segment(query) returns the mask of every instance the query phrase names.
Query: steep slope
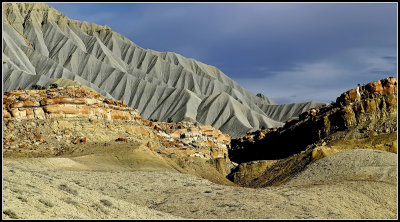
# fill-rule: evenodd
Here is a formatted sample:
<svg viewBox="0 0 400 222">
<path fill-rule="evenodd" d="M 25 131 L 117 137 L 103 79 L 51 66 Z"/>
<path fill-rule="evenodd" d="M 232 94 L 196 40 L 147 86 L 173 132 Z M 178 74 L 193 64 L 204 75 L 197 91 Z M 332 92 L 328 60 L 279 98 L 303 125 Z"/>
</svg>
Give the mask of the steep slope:
<svg viewBox="0 0 400 222">
<path fill-rule="evenodd" d="M 197 115 L 197 120 L 206 124 L 214 126 L 224 132 L 226 132 L 233 137 L 237 137 L 249 131 L 259 128 L 262 126 L 269 128 L 277 126 L 282 126 L 283 124 L 258 113 L 234 99 L 226 93 L 223 92 L 218 94 L 213 94 L 205 98 L 199 106 L 199 111 Z"/>
<path fill-rule="evenodd" d="M 21 87 L 28 89 L 35 85 L 46 85 L 60 78 L 74 80 L 94 89 L 103 95 L 116 100 L 123 100 L 131 107 L 140 110 L 140 114 L 143 118 L 164 121 L 171 119 L 176 122 L 183 120 L 205 122 L 203 110 L 199 106 L 205 99 L 225 93 L 231 103 L 227 112 L 238 114 L 236 121 L 225 118 L 214 119 L 209 121 L 216 127 L 233 136 L 242 135 L 248 130 L 254 130 L 264 127 L 280 127 L 288 118 L 295 117 L 306 109 L 318 104 L 312 102 L 300 104 L 277 105 L 267 97 L 254 95 L 242 87 L 214 66 L 207 65 L 193 59 L 189 59 L 173 52 L 158 52 L 153 50 L 141 48 L 123 36 L 113 31 L 107 26 L 101 26 L 90 23 L 72 20 L 48 5 L 39 3 L 12 3 L 4 4 L 3 19 L 3 79 L 4 83 L 3 92 Z M 207 112 L 222 113 L 221 106 L 219 110 L 213 108 Z M 238 113 L 238 109 L 247 111 Z"/>
</svg>

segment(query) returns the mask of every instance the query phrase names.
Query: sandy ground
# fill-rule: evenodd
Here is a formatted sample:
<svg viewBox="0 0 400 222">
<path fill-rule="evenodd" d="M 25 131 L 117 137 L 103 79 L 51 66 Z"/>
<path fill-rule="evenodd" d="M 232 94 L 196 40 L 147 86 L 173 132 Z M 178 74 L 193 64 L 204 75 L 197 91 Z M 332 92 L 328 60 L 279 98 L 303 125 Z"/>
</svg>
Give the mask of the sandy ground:
<svg viewBox="0 0 400 222">
<path fill-rule="evenodd" d="M 124 166 L 110 171 L 107 167 L 99 168 L 99 163 L 91 164 L 89 156 L 77 158 L 43 158 L 15 159 L 7 158 L 3 159 L 3 218 L 124 218 L 128 219 L 139 218 L 253 218 L 271 219 L 276 218 L 336 218 L 340 219 L 397 218 L 397 155 L 389 152 L 373 150 L 352 150 L 330 156 L 320 160 L 313 164 L 302 173 L 284 185 L 257 189 L 220 185 L 195 176 L 166 170 L 142 167 L 138 170 Z"/>
</svg>

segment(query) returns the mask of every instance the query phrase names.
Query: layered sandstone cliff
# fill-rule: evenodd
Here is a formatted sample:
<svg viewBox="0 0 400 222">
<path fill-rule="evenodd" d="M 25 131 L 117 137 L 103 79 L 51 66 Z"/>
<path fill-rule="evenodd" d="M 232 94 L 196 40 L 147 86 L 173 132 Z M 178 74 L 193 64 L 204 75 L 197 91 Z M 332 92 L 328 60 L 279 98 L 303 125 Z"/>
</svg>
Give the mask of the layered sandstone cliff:
<svg viewBox="0 0 400 222">
<path fill-rule="evenodd" d="M 397 79 L 392 77 L 369 83 L 364 86 L 349 90 L 341 95 L 334 104 L 325 106 L 312 108 L 301 114 L 298 120 L 291 120 L 287 121 L 284 127 L 257 131 L 249 134 L 239 139 L 232 140 L 232 146 L 230 150 L 230 156 L 233 161 L 238 162 L 244 162 L 253 160 L 272 159 L 277 159 L 286 157 L 304 150 L 307 146 L 316 142 L 324 140 L 327 142 L 343 138 L 362 138 L 368 135 L 372 131 L 379 133 L 392 133 L 397 131 Z M 350 130 L 347 134 L 339 133 Z"/>
<path fill-rule="evenodd" d="M 71 154 L 80 152 L 84 153 L 89 146 L 96 147 L 102 147 L 109 143 L 129 143 L 133 146 L 137 143 L 143 143 L 152 151 L 168 156 L 174 155 L 183 158 L 195 157 L 203 159 L 217 166 L 220 172 L 227 173 L 226 166 L 230 163 L 227 150 L 230 145 L 230 139 L 228 135 L 210 126 L 202 125 L 198 123 L 184 122 L 173 123 L 153 122 L 141 118 L 138 111 L 128 106 L 122 101 L 115 101 L 90 90 L 74 86 L 68 86 L 42 90 L 14 90 L 3 93 L 3 144 L 4 156 L 29 156 L 33 157 Z"/>
<path fill-rule="evenodd" d="M 14 90 L 3 93 L 3 113 L 5 121 L 12 120 L 37 119 L 68 118 L 87 118 L 92 120 L 97 119 L 111 120 L 116 119 L 120 119 L 132 121 L 139 119 L 141 119 L 137 110 L 127 106 L 123 101 L 116 101 L 106 98 L 95 92 L 72 86 L 68 86 L 44 90 Z"/>
<path fill-rule="evenodd" d="M 239 139 L 233 139 L 229 153 L 232 161 L 242 163 L 228 175 L 232 181 L 245 186 L 257 187 L 283 183 L 302 170 L 311 163 L 326 156 L 349 149 L 360 148 L 372 148 L 397 153 L 397 78 L 390 77 L 360 86 L 343 93 L 334 103 L 326 106 L 312 108 L 301 114 L 298 120 L 287 121 L 284 127 L 272 129 L 260 130 L 249 134 Z"/>
</svg>

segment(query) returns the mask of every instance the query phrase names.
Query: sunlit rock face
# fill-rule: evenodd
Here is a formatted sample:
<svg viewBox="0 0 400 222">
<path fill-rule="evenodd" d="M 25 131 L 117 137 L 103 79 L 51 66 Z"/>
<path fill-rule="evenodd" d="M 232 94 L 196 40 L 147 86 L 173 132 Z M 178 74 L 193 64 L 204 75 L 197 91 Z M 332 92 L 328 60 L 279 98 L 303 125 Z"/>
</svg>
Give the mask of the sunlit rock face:
<svg viewBox="0 0 400 222">
<path fill-rule="evenodd" d="M 319 107 L 312 108 L 299 115 L 299 120 L 288 120 L 284 126 L 280 128 L 257 131 L 249 134 L 241 138 L 232 140 L 232 145 L 229 152 L 232 161 L 237 162 L 244 162 L 256 160 L 264 160 L 284 158 L 304 150 L 311 144 L 322 141 L 329 142 L 340 139 L 364 138 L 373 132 L 377 134 L 389 134 L 397 131 L 397 78 L 391 77 L 369 83 L 363 86 L 359 86 L 344 93 L 338 97 L 335 103 Z"/>
<path fill-rule="evenodd" d="M 142 119 L 137 110 L 128 106 L 122 101 L 117 101 L 107 98 L 92 90 L 76 86 L 68 86 L 49 89 L 31 90 L 14 90 L 3 93 L 3 124 L 4 134 L 3 147 L 6 156 L 20 152 L 29 156 L 38 156 L 59 155 L 71 151 L 77 143 L 90 143 L 94 147 L 98 147 L 100 143 L 121 142 L 137 142 L 145 144 L 151 151 L 166 155 L 175 155 L 185 158 L 193 157 L 203 159 L 212 164 L 219 164 L 218 168 L 223 174 L 227 174 L 230 161 L 228 155 L 228 149 L 230 145 L 230 137 L 214 127 L 191 122 L 180 122 L 176 123 L 156 122 Z M 40 150 L 39 154 L 34 150 Z"/>
</svg>

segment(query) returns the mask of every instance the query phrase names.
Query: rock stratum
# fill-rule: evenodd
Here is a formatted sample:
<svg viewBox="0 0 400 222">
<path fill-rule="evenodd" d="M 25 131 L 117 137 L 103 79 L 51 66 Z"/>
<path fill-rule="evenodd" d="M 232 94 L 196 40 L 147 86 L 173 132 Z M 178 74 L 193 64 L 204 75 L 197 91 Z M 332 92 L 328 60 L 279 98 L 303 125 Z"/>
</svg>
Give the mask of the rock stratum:
<svg viewBox="0 0 400 222">
<path fill-rule="evenodd" d="M 162 122 L 152 122 L 141 118 L 138 111 L 128 106 L 122 101 L 115 101 L 90 90 L 75 86 L 67 86 L 57 88 L 38 90 L 14 90 L 3 93 L 3 157 L 45 157 L 70 155 L 77 156 L 106 152 L 106 147 L 116 147 L 118 155 L 125 156 L 124 152 L 128 152 L 139 147 L 144 147 L 154 156 L 148 161 L 159 162 L 165 162 L 160 156 L 176 160 L 181 166 L 200 159 L 223 178 L 230 170 L 231 163 L 228 156 L 228 149 L 230 145 L 230 136 L 210 126 L 187 122 L 170 123 Z M 132 147 L 126 149 L 122 147 Z"/>
<path fill-rule="evenodd" d="M 3 92 L 13 90 L 21 86 L 25 89 L 32 89 L 33 85 L 47 86 L 61 78 L 74 80 L 113 100 L 122 100 L 129 106 L 139 110 L 142 118 L 163 121 L 171 120 L 175 122 L 187 121 L 210 125 L 233 137 L 243 136 L 246 132 L 264 128 L 280 127 L 287 120 L 298 115 L 308 109 L 323 104 L 316 102 L 278 105 L 266 96 L 252 94 L 215 67 L 182 56 L 172 52 L 161 52 L 141 48 L 125 37 L 115 32 L 109 27 L 70 19 L 48 5 L 39 3 L 8 3 L 3 5 Z"/>
<path fill-rule="evenodd" d="M 284 126 L 276 129 L 269 129 L 261 130 L 251 133 L 239 139 L 233 139 L 229 151 L 229 156 L 232 161 L 240 163 L 228 176 L 232 181 L 243 186 L 256 187 L 262 187 L 281 184 L 289 181 L 292 177 L 305 169 L 314 162 L 320 159 L 346 150 L 367 148 L 397 153 L 397 78 L 391 77 L 372 82 L 347 91 L 340 95 L 333 104 L 311 108 L 300 115 L 298 120 L 288 120 Z"/>
</svg>

